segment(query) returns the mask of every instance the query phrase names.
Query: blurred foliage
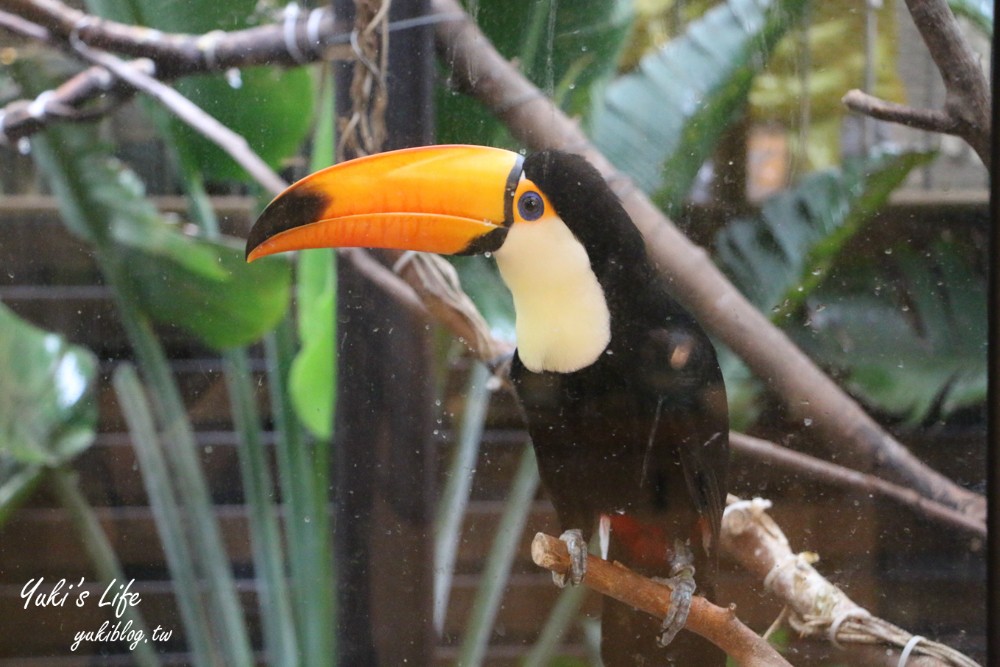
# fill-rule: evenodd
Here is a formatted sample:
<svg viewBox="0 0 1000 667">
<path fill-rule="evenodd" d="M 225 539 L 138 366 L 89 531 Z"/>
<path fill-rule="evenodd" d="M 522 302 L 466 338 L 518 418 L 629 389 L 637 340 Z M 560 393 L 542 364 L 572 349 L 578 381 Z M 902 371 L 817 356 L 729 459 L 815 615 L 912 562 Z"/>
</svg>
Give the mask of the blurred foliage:
<svg viewBox="0 0 1000 667">
<path fill-rule="evenodd" d="M 504 56 L 516 60 L 522 71 L 543 90 L 553 95 L 569 114 L 585 113 L 593 93 L 614 73 L 619 54 L 631 23 L 630 1 L 624 0 L 582 0 L 571 3 L 555 3 L 550 0 L 479 1 L 465 3 L 483 31 Z M 442 86 L 437 97 L 437 143 L 472 143 L 518 149 L 503 124 L 474 100 Z M 558 8 L 554 14 L 548 11 L 551 6 Z"/>
<path fill-rule="evenodd" d="M 33 327 L 0 303 L 0 524 L 40 477 L 44 470 L 68 462 L 92 444 L 95 434 L 97 412 L 93 394 L 93 384 L 98 361 L 90 351 L 69 343 L 62 336 Z"/>
<path fill-rule="evenodd" d="M 13 461 L 31 465 L 54 466 L 69 460 L 88 447 L 93 441 L 96 422 L 96 408 L 92 391 L 97 362 L 91 351 L 67 342 L 62 336 L 39 329 L 21 319 L 0 303 L 0 460 Z"/>
<path fill-rule="evenodd" d="M 766 67 L 771 51 L 805 7 L 805 0 L 764 1 L 729 0 L 688 24 L 683 34 L 642 58 L 635 70 L 617 77 L 594 102 L 588 125 L 591 138 L 608 159 L 629 176 L 669 214 L 675 213 L 688 193 L 702 164 L 710 157 L 724 132 L 746 106 L 747 95 L 755 77 Z"/>
<path fill-rule="evenodd" d="M 952 416 L 957 410 L 984 403 L 986 396 L 986 311 L 985 274 L 970 267 L 968 248 L 944 242 L 918 255 L 905 237 L 896 240 L 883 261 L 859 260 L 842 252 L 913 169 L 929 161 L 931 153 L 881 153 L 865 160 L 851 159 L 843 167 L 806 175 L 794 188 L 767 198 L 756 218 L 731 220 L 716 236 L 717 260 L 753 303 L 787 331 L 817 361 L 845 381 L 848 390 L 870 406 L 911 426 Z M 725 352 L 723 362 L 736 423 L 748 424 L 756 416 L 760 387 L 740 361 Z"/>
<path fill-rule="evenodd" d="M 790 138 L 797 143 L 803 121 L 808 138 L 805 147 L 795 146 L 796 153 L 804 156 L 807 169 L 817 169 L 835 165 L 840 160 L 840 128 L 848 112 L 840 101 L 846 90 L 863 87 L 865 78 L 865 4 L 851 0 L 830 0 L 809 3 L 796 28 L 775 46 L 766 70 L 755 77 L 750 94 L 750 112 L 756 122 L 778 122 L 790 130 Z M 626 72 L 636 66 L 643 55 L 682 34 L 689 24 L 720 3 L 707 0 L 637 0 L 634 36 L 621 64 Z M 874 12 L 877 25 L 873 71 L 875 78 L 874 94 L 891 101 L 904 102 L 904 91 L 896 69 L 898 47 L 895 0 L 887 0 Z"/>
<path fill-rule="evenodd" d="M 124 164 L 108 156 L 99 146 L 92 129 L 61 126 L 49 130 L 50 140 L 35 142 L 34 156 L 50 176 L 51 187 L 63 206 L 65 224 L 77 234 L 101 248 L 102 260 L 116 262 L 128 276 L 131 288 L 140 298 L 141 307 L 150 317 L 165 324 L 178 325 L 200 338 L 207 345 L 218 349 L 248 344 L 260 338 L 283 317 L 289 302 L 290 271 L 285 261 L 245 263 L 241 244 L 233 241 L 212 241 L 183 234 L 177 225 L 167 222 L 145 196 L 141 182 Z"/>
<path fill-rule="evenodd" d="M 826 284 L 810 298 L 808 328 L 796 331 L 795 339 L 808 353 L 846 382 L 848 389 L 869 404 L 913 427 L 946 419 L 960 410 L 984 404 L 987 394 L 987 340 L 988 316 L 985 274 L 967 261 L 967 252 L 957 244 L 942 241 L 919 253 L 902 239 L 887 249 L 883 267 L 865 265 L 852 272 L 850 282 Z M 886 272 L 894 278 L 884 289 Z"/>
<path fill-rule="evenodd" d="M 992 39 L 994 28 L 994 3 L 990 0 L 948 0 L 948 5 L 957 16 L 965 18 L 986 37 Z"/>
<path fill-rule="evenodd" d="M 734 284 L 740 286 L 754 305 L 777 321 L 798 309 L 805 299 L 826 276 L 844 246 L 887 201 L 889 196 L 918 165 L 925 164 L 933 157 L 933 153 L 883 153 L 867 159 L 851 159 L 842 167 L 812 173 L 802 179 L 794 188 L 778 193 L 763 202 L 759 214 L 751 219 L 734 219 L 716 237 L 716 255 Z"/>
</svg>

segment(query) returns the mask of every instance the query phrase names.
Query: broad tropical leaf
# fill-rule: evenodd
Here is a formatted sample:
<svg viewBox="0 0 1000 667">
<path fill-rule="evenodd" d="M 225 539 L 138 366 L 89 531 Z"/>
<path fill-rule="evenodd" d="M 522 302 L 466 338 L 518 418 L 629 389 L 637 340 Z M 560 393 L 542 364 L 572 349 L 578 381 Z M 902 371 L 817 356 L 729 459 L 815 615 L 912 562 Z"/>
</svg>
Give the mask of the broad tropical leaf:
<svg viewBox="0 0 1000 667">
<path fill-rule="evenodd" d="M 932 155 L 928 153 L 887 154 L 863 160 L 850 161 L 841 169 L 829 169 L 809 175 L 794 189 L 781 192 L 765 201 L 757 218 L 734 220 L 721 230 L 716 239 L 717 257 L 726 273 L 756 306 L 765 312 L 771 312 L 776 320 L 798 307 L 824 277 L 843 246 L 872 214 L 886 202 L 891 192 L 900 185 L 913 168 L 928 161 Z"/>
<path fill-rule="evenodd" d="M 737 112 L 744 107 L 753 79 L 762 69 L 776 43 L 800 15 L 806 0 L 729 0 L 690 24 L 684 34 L 641 60 L 638 69 L 609 83 L 602 99 L 596 101 L 590 120 L 590 135 L 597 147 L 620 169 L 631 176 L 642 189 L 653 196 L 668 212 L 684 199 L 698 171 Z"/>
<path fill-rule="evenodd" d="M 843 294 L 833 289 L 818 291 L 814 299 L 822 305 L 810 310 L 810 334 L 797 335 L 800 345 L 816 359 L 842 375 L 849 389 L 868 403 L 913 425 L 930 417 L 943 418 L 960 409 L 985 402 L 987 385 L 987 306 L 985 277 L 969 267 L 965 258 L 944 242 L 931 251 L 932 261 L 905 247 L 896 249 L 886 261 L 896 267 L 903 278 L 895 296 L 888 289 L 879 294 Z"/>
<path fill-rule="evenodd" d="M 106 261 L 118 261 L 133 281 L 133 288 L 142 297 L 141 304 L 152 319 L 180 326 L 199 337 L 208 346 L 223 348 L 249 344 L 271 329 L 287 310 L 291 272 L 286 261 L 245 263 L 240 243 L 210 241 L 185 235 L 175 226 L 166 221 L 144 195 L 140 181 L 124 165 L 108 156 L 96 141 L 93 131 L 83 127 L 59 126 L 34 139 L 35 157 L 52 184 L 67 226 L 97 246 Z"/>
<path fill-rule="evenodd" d="M 92 393 L 97 360 L 89 350 L 70 344 L 61 336 L 34 327 L 0 304 L 0 522 L 32 486 L 46 466 L 55 466 L 68 461 L 90 446 L 94 439 L 97 412 Z"/>
<path fill-rule="evenodd" d="M 0 453 L 25 463 L 47 465 L 56 465 L 70 459 L 89 446 L 93 439 L 96 420 L 96 409 L 91 392 L 97 362 L 93 354 L 84 348 L 70 344 L 61 336 L 34 327 L 0 304 Z"/>
</svg>

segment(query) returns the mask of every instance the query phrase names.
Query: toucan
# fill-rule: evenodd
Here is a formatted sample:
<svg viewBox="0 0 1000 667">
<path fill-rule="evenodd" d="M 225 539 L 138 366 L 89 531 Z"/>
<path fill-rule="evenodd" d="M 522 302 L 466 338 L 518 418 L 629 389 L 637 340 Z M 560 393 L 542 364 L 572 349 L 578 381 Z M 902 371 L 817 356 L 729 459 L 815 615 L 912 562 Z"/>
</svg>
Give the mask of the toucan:
<svg viewBox="0 0 1000 667">
<path fill-rule="evenodd" d="M 727 475 L 728 417 L 725 388 L 713 344 L 696 320 L 673 298 L 647 254 L 643 238 L 611 188 L 591 164 L 578 155 L 548 149 L 525 156 L 499 148 L 457 145 L 420 147 L 370 155 L 321 170 L 292 185 L 269 204 L 248 233 L 247 260 L 295 249 L 348 246 L 401 249 L 459 255 L 491 254 L 513 298 L 517 344 L 509 373 L 524 413 L 543 484 L 554 505 L 573 564 L 569 575 L 554 575 L 557 584 L 580 583 L 585 574 L 588 543 L 597 533 L 602 555 L 649 577 L 667 579 L 674 589 L 667 618 L 660 620 L 607 597 L 602 608 L 602 655 L 605 666 L 678 664 L 705 666 L 725 664 L 723 652 L 692 632 L 681 632 L 695 591 L 712 596 Z"/>
</svg>

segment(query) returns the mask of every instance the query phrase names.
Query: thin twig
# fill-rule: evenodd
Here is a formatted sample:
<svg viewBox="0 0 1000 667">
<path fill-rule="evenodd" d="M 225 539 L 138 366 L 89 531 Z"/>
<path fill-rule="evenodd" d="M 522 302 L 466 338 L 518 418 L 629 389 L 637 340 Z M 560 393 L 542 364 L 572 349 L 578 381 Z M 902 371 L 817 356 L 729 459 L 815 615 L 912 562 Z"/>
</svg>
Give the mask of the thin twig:
<svg viewBox="0 0 1000 667">
<path fill-rule="evenodd" d="M 957 134 L 958 126 L 956 120 L 943 110 L 921 109 L 886 101 L 857 89 L 851 89 L 841 100 L 848 108 L 857 113 L 876 119 L 899 124 L 914 128 L 938 133 Z"/>
<path fill-rule="evenodd" d="M 910 508 L 918 514 L 951 526 L 959 527 L 982 537 L 986 537 L 986 530 L 983 524 L 958 511 L 922 496 L 914 490 L 884 480 L 876 476 L 863 473 L 801 453 L 768 441 L 733 431 L 730 435 L 729 443 L 734 451 L 764 462 L 781 467 L 797 475 L 802 475 L 844 488 L 848 488 L 868 494 L 875 494 L 893 500 Z"/>
<path fill-rule="evenodd" d="M 82 43 L 73 43 L 74 49 L 86 60 L 103 67 L 132 86 L 156 99 L 175 115 L 201 134 L 224 150 L 258 182 L 275 195 L 288 185 L 250 147 L 243 136 L 230 129 L 174 89 L 150 76 L 155 67 L 153 61 L 148 61 L 150 74 L 145 73 L 138 67 L 131 67 L 124 61 L 111 54 L 96 50 Z"/>
</svg>

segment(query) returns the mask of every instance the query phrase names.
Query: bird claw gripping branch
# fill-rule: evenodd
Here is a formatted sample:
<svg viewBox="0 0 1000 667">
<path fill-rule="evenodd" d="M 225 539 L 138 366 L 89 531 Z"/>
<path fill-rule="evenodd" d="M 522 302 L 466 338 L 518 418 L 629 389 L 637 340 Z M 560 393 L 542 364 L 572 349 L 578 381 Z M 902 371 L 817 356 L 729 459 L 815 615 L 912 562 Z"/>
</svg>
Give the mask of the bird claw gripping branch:
<svg viewBox="0 0 1000 667">
<path fill-rule="evenodd" d="M 680 540 L 676 540 L 674 555 L 672 562 L 672 576 L 666 579 L 656 578 L 659 582 L 669 585 L 672 589 L 671 601 L 667 614 L 662 623 L 661 627 L 662 633 L 658 639 L 658 645 L 667 646 L 685 625 L 687 620 L 696 586 L 694 576 L 693 555 L 687 544 Z"/>
<path fill-rule="evenodd" d="M 565 543 L 570 556 L 571 566 L 570 571 L 566 573 L 552 572 L 553 581 L 558 587 L 563 588 L 570 582 L 575 586 L 581 583 L 586 573 L 586 569 L 588 549 L 587 544 L 583 537 L 581 529 L 572 529 L 564 531 L 559 538 Z"/>
</svg>

